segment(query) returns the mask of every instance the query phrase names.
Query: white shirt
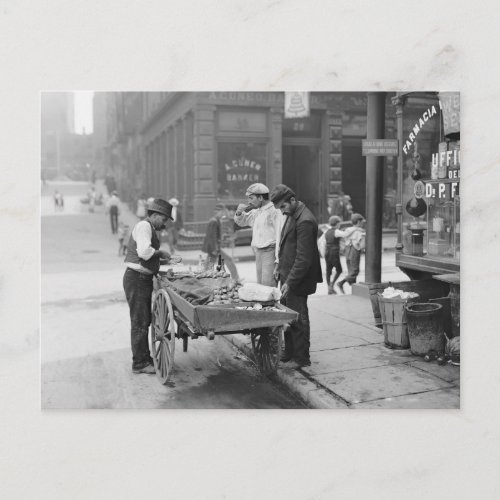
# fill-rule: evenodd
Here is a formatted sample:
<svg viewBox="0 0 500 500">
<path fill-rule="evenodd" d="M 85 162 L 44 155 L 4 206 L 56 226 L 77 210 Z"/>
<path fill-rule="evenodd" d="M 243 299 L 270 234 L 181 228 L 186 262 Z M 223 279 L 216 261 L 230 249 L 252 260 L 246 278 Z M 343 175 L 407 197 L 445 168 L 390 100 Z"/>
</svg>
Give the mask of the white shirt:
<svg viewBox="0 0 500 500">
<path fill-rule="evenodd" d="M 131 236 L 136 242 L 137 246 L 137 253 L 140 258 L 147 261 L 154 255 L 155 249 L 151 246 L 152 234 L 151 224 L 145 220 L 137 223 L 133 229 Z M 151 271 L 145 268 L 138 263 L 126 262 L 126 266 L 132 269 L 148 274 L 152 274 Z"/>
<path fill-rule="evenodd" d="M 112 195 L 108 200 L 106 204 L 107 208 L 110 208 L 111 206 L 115 206 L 119 207 L 120 203 L 120 199 L 115 195 Z"/>
<path fill-rule="evenodd" d="M 273 203 L 270 202 L 257 209 L 253 209 L 248 212 L 244 212 L 239 215 L 234 215 L 234 221 L 240 226 L 251 226 L 253 230 L 251 246 L 258 249 L 268 247 L 275 244 L 275 262 L 278 262 L 280 236 L 283 224 L 283 216 L 280 210 L 276 209 Z"/>
<path fill-rule="evenodd" d="M 364 229 L 358 226 L 353 226 L 353 229 L 351 233 L 346 237 L 345 238 L 346 246 L 348 246 L 352 245 L 355 249 L 359 251 L 361 248 L 361 241 L 364 236 L 365 236 L 366 232 Z"/>
</svg>

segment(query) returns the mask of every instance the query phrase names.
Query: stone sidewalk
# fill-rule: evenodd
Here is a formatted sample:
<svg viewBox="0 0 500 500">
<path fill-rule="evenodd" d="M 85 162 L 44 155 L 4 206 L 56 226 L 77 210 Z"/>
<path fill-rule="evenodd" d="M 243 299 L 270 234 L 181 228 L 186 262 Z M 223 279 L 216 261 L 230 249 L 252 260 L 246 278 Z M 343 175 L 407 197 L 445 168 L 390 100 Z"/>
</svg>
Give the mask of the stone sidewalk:
<svg viewBox="0 0 500 500">
<path fill-rule="evenodd" d="M 435 362 L 426 362 L 422 358 L 412 355 L 409 350 L 396 350 L 385 347 L 383 331 L 374 326 L 370 300 L 354 295 L 338 296 L 311 296 L 308 302 L 311 325 L 311 366 L 301 369 L 288 369 L 285 364 L 281 364 L 277 374 L 279 381 L 313 408 L 390 408 L 423 409 L 427 408 L 460 409 L 460 368 L 449 364 L 441 366 Z M 247 335 L 233 335 L 224 337 L 251 357 L 251 343 Z"/>
</svg>

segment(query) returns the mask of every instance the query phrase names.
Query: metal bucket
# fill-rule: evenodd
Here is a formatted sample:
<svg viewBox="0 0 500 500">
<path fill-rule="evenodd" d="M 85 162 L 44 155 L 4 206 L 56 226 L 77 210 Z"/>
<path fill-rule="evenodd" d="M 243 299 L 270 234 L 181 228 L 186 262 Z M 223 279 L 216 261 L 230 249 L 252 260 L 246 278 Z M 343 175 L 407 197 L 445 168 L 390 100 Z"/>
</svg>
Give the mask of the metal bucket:
<svg viewBox="0 0 500 500">
<path fill-rule="evenodd" d="M 409 340 L 411 352 L 416 355 L 424 355 L 431 351 L 438 353 L 444 353 L 445 339 L 443 327 L 442 309 L 442 305 L 437 303 L 412 303 L 405 306 Z"/>
</svg>

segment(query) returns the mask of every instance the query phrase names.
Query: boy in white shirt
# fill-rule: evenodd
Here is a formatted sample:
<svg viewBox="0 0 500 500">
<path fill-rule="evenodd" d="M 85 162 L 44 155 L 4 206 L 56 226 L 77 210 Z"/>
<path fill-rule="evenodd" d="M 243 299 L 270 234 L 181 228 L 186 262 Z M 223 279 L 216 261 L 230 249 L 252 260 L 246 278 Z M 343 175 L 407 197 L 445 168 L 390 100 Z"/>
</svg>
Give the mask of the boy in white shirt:
<svg viewBox="0 0 500 500">
<path fill-rule="evenodd" d="M 365 237 L 366 233 L 364 228 L 365 218 L 360 214 L 356 213 L 352 215 L 351 219 L 354 229 L 350 235 L 345 238 L 346 252 L 346 261 L 348 269 L 348 275 L 342 280 L 338 282 L 338 286 L 341 292 L 345 293 L 343 286 L 346 282 L 351 285 L 355 283 L 359 272 L 360 259 L 362 251 L 365 247 Z"/>
<path fill-rule="evenodd" d="M 246 194 L 248 202 L 248 207 L 244 204 L 239 204 L 233 219 L 240 226 L 251 226 L 253 230 L 252 240 L 251 244 L 256 256 L 256 260 L 257 282 L 264 285 L 275 287 L 277 283 L 274 277 L 274 272 L 278 262 L 279 243 L 283 220 L 283 217 L 280 210 L 276 209 L 274 205 L 269 199 L 269 191 L 268 187 L 261 183 L 254 183 L 247 189 Z"/>
</svg>

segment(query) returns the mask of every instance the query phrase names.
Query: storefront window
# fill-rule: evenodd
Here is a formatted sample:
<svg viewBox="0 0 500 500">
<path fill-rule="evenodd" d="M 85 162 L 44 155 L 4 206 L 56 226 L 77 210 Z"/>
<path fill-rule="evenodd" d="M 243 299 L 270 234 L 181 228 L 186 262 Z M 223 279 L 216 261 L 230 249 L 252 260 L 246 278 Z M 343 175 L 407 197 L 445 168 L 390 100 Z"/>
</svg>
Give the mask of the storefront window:
<svg viewBox="0 0 500 500">
<path fill-rule="evenodd" d="M 218 142 L 218 196 L 222 199 L 233 199 L 237 200 L 244 199 L 247 187 L 251 184 L 258 182 L 266 184 L 267 145 L 264 143 L 234 142 Z"/>
<path fill-rule="evenodd" d="M 418 256 L 426 256 L 440 260 L 459 260 L 460 248 L 459 184 L 460 180 L 460 149 L 459 130 L 445 125 L 450 121 L 448 109 L 452 107 L 437 95 L 426 97 L 410 97 L 405 104 L 403 114 L 403 193 L 403 253 Z M 452 111 L 459 116 L 459 109 Z M 454 117 L 453 124 L 460 118 Z M 452 103 L 456 102 L 448 99 Z"/>
</svg>

